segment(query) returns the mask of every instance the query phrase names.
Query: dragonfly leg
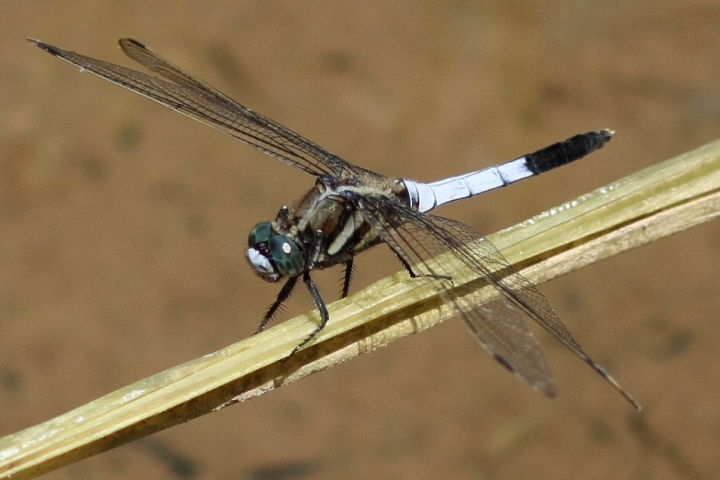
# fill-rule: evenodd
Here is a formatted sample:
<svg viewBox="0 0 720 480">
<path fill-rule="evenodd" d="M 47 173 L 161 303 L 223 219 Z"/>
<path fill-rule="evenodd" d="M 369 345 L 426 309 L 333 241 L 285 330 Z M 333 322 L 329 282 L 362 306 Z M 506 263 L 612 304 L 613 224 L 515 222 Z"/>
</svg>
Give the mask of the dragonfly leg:
<svg viewBox="0 0 720 480">
<path fill-rule="evenodd" d="M 325 238 L 323 232 L 319 230 L 317 230 L 314 235 L 313 242 L 309 254 L 306 259 L 304 271 L 309 272 L 317 262 L 321 253 L 324 249 L 325 245 Z"/>
<path fill-rule="evenodd" d="M 298 276 L 294 277 L 290 277 L 279 293 L 274 303 L 269 307 L 256 332 L 259 333 L 264 330 L 271 321 L 284 301 L 286 301 L 290 296 L 296 284 Z"/>
<path fill-rule="evenodd" d="M 314 282 L 311 278 L 309 272 L 306 271 L 303 275 L 303 280 L 307 287 L 318 309 L 320 316 L 320 323 L 302 342 L 295 347 L 291 354 L 292 355 L 313 339 L 325 326 L 329 318 L 329 314 L 325 305 Z"/>
<path fill-rule="evenodd" d="M 403 256 L 391 248 L 399 260 L 403 265 L 410 276 L 412 278 L 424 277 L 429 278 L 441 280 L 446 280 L 451 282 L 452 285 L 453 281 L 452 276 L 431 273 L 429 274 L 419 274 L 413 271 L 411 266 Z"/>
<path fill-rule="evenodd" d="M 341 294 L 341 298 L 345 298 L 348 295 L 351 282 L 354 271 L 353 259 L 352 258 L 345 263 L 345 271 L 342 291 Z"/>
</svg>

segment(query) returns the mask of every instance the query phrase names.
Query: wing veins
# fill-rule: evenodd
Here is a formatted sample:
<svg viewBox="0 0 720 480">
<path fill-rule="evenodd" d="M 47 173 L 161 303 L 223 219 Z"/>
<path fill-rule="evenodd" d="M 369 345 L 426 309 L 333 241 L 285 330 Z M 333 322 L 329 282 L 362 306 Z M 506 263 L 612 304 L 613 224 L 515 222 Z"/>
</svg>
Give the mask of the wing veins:
<svg viewBox="0 0 720 480">
<path fill-rule="evenodd" d="M 375 218 L 384 241 L 390 237 L 390 244 L 403 250 L 405 257 L 409 257 L 408 250 L 418 259 L 410 265 L 420 263 L 431 269 L 426 260 L 448 251 L 470 268 L 488 280 L 505 298 L 548 331 L 607 381 L 637 409 L 641 408 L 639 404 L 610 374 L 583 351 L 556 314 L 543 294 L 539 292 L 533 283 L 515 270 L 493 244 L 466 224 L 442 217 L 417 212 L 386 197 L 373 197 L 361 200 L 367 207 L 363 210 L 370 217 Z M 486 316 L 474 308 L 469 315 L 458 305 L 462 317 L 471 330 L 475 327 L 490 331 L 490 327 L 498 318 L 513 322 L 514 316 L 490 303 L 492 313 Z M 532 370 L 539 369 L 544 360 L 534 339 L 528 343 L 526 338 L 525 359 L 536 363 L 530 366 L 530 372 L 525 371 L 527 365 L 510 364 L 521 378 L 542 392 L 542 386 L 533 383 L 526 375 L 532 375 Z M 499 334 L 495 333 L 492 339 L 499 344 L 513 345 L 515 338 L 504 330 Z M 401 223 L 396 221 L 377 221 L 378 217 L 383 217 L 387 211 L 392 212 L 393 218 L 401 218 L 405 222 L 391 230 L 384 227 L 387 223 Z M 540 357 L 531 358 L 530 353 L 537 349 Z M 438 247 L 434 250 L 426 246 L 433 243 Z M 521 328 L 515 323 L 510 328 Z M 548 380 L 553 381 L 548 369 Z M 489 345 L 482 345 L 489 350 Z"/>
<path fill-rule="evenodd" d="M 134 40 L 122 39 L 120 45 L 128 56 L 152 71 L 172 81 L 164 80 L 135 70 L 54 47 L 35 40 L 30 40 L 44 50 L 88 72 L 146 97 L 233 137 L 277 159 L 315 176 L 326 175 L 337 176 L 355 171 L 354 167 L 326 150 L 276 122 L 245 107 L 206 83 L 174 66 Z"/>
<path fill-rule="evenodd" d="M 487 352 L 526 383 L 550 397 L 555 394 L 554 381 L 538 345 L 511 299 L 503 295 L 485 304 L 480 305 L 462 297 L 471 292 L 460 287 L 449 289 L 438 287 L 438 292 L 452 302 L 456 313 L 464 322 L 475 338 Z M 384 197 L 359 199 L 360 208 L 379 231 L 383 240 L 399 255 L 411 265 L 422 265 L 423 273 L 438 274 L 449 274 L 441 264 L 431 265 L 426 262 L 441 253 L 463 246 L 446 232 L 438 229 L 428 230 L 423 225 L 424 217 L 435 218 L 412 210 L 394 211 L 400 217 L 411 211 L 410 221 L 402 223 L 384 212 L 399 205 Z M 483 273 L 491 285 L 495 283 Z"/>
</svg>

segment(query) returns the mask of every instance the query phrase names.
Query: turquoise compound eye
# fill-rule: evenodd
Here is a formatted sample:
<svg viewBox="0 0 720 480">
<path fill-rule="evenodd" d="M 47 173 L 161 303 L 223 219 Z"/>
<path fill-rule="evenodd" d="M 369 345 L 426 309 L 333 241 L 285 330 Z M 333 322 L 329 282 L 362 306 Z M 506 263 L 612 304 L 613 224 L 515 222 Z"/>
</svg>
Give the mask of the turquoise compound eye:
<svg viewBox="0 0 720 480">
<path fill-rule="evenodd" d="M 268 242 L 268 249 L 271 261 L 277 267 L 277 272 L 286 277 L 293 277 L 302 273 L 304 265 L 304 259 L 302 254 L 294 241 L 282 235 L 272 235 Z"/>
<path fill-rule="evenodd" d="M 269 222 L 262 222 L 254 226 L 251 231 L 248 238 L 248 244 L 250 248 L 256 247 L 260 244 L 267 242 L 270 238 L 271 234 L 271 226 Z"/>
</svg>

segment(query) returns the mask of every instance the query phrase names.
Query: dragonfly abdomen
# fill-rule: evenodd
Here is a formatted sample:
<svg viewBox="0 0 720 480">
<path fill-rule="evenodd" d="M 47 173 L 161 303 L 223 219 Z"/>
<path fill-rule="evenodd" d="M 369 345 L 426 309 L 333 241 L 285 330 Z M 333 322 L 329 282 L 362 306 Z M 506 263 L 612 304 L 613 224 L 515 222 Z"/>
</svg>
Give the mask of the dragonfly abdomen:
<svg viewBox="0 0 720 480">
<path fill-rule="evenodd" d="M 614 132 L 604 129 L 577 135 L 516 159 L 477 171 L 425 184 L 409 180 L 404 180 L 413 207 L 422 212 L 427 212 L 443 204 L 481 194 L 545 172 L 579 159 L 600 148 L 609 140 Z"/>
</svg>

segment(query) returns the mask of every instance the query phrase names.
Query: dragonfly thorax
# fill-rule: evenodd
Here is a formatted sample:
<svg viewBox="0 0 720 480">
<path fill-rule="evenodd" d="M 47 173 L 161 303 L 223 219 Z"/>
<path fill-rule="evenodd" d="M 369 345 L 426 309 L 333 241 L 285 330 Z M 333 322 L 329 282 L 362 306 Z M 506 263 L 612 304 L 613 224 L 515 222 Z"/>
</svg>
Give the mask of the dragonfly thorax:
<svg viewBox="0 0 720 480">
<path fill-rule="evenodd" d="M 312 269 L 322 269 L 339 264 L 347 264 L 353 256 L 379 243 L 381 239 L 367 222 L 355 203 L 348 197 L 359 196 L 358 190 L 363 188 L 349 185 L 338 185 L 328 178 L 320 178 L 308 192 L 291 206 L 281 208 L 274 222 L 259 222 L 251 231 L 245 256 L 249 264 L 260 277 L 269 282 L 276 282 L 282 277 L 292 278 Z"/>
<path fill-rule="evenodd" d="M 305 261 L 302 252 L 294 240 L 285 235 L 274 233 L 269 222 L 261 222 L 251 229 L 248 240 L 248 248 L 245 255 L 246 259 L 257 275 L 269 282 L 276 282 L 282 277 L 293 277 L 302 273 Z"/>
</svg>

